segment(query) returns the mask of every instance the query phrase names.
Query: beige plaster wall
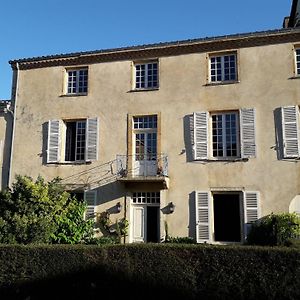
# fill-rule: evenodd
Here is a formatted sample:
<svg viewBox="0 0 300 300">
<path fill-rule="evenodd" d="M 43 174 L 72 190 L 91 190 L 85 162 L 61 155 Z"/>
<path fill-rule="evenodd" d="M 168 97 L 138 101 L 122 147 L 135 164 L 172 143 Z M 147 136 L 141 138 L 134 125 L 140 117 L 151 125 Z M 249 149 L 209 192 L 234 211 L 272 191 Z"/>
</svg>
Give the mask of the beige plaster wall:
<svg viewBox="0 0 300 300">
<path fill-rule="evenodd" d="M 299 80 L 290 79 L 294 74 L 294 62 L 293 43 L 238 49 L 239 73 L 239 83 L 214 86 L 207 85 L 207 54 L 203 53 L 159 58 L 160 86 L 158 91 L 132 92 L 132 61 L 121 61 L 89 65 L 89 90 L 87 96 L 67 97 L 63 95 L 64 67 L 61 66 L 20 71 L 17 102 L 12 174 L 27 174 L 35 178 L 40 174 L 50 180 L 56 176 L 78 183 L 90 183 L 92 187 L 99 186 L 99 211 L 112 207 L 118 200 L 123 202 L 127 193 L 121 183 L 116 182 L 114 164 L 116 154 L 127 154 L 127 115 L 161 113 L 161 150 L 168 155 L 170 186 L 163 194 L 165 204 L 171 201 L 177 206 L 173 214 L 166 216 L 171 234 L 177 236 L 187 236 L 193 229 L 190 223 L 191 215 L 194 211 L 193 194 L 194 190 L 208 190 L 213 187 L 242 188 L 247 190 L 260 192 L 263 215 L 273 212 L 288 211 L 290 202 L 300 191 L 299 162 L 278 160 L 276 150 L 274 111 L 283 105 L 300 105 L 300 89 Z M 230 110 L 253 107 L 256 109 L 256 129 L 257 157 L 245 162 L 214 162 L 204 163 L 191 161 L 191 151 L 188 139 L 187 120 L 194 111 Z M 51 119 L 94 117 L 100 117 L 99 161 L 84 165 L 45 165 L 46 150 L 45 131 L 47 121 Z"/>
</svg>

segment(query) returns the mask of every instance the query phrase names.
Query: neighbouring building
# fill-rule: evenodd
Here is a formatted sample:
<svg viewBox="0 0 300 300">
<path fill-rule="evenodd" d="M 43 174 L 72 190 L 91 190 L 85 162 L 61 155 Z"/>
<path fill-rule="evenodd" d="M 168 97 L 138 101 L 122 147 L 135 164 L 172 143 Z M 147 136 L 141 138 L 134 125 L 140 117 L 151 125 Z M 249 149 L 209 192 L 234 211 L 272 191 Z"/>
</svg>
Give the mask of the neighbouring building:
<svg viewBox="0 0 300 300">
<path fill-rule="evenodd" d="M 199 242 L 219 243 L 243 242 L 250 224 L 266 214 L 299 210 L 300 184 L 300 139 L 299 135 L 300 75 L 300 27 L 287 25 L 291 18 L 283 29 L 104 50 L 19 59 L 10 62 L 14 73 L 13 91 L 14 121 L 13 146 L 10 170 L 10 185 L 16 174 L 29 175 L 34 178 L 40 175 L 49 180 L 59 175 L 66 188 L 86 200 L 89 206 L 87 216 L 107 211 L 116 219 L 126 218 L 129 222 L 129 233 L 126 242 L 158 242 L 164 239 L 167 227 L 170 236 L 192 236 Z"/>
<path fill-rule="evenodd" d="M 0 164 L 1 168 L 0 181 L 0 189 L 4 189 L 8 186 L 9 172 L 10 161 L 11 145 L 12 130 L 13 122 L 13 113 L 11 109 L 11 102 L 7 100 L 0 100 Z"/>
</svg>

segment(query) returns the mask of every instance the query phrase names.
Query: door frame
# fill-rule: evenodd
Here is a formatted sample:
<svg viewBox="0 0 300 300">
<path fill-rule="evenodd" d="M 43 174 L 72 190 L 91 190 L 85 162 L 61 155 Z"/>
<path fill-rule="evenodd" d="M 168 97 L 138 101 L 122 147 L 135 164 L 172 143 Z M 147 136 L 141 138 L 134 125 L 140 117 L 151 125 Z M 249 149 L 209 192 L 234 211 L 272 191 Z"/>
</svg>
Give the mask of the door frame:
<svg viewBox="0 0 300 300">
<path fill-rule="evenodd" d="M 161 197 L 162 199 L 161 191 L 156 191 L 156 193 L 159 193 L 160 202 L 158 203 L 133 203 L 133 193 L 131 193 L 129 197 L 128 195 L 129 205 L 129 243 L 140 242 L 138 241 L 134 241 L 133 237 L 134 229 L 134 209 L 139 207 L 143 207 L 144 209 L 144 219 L 143 223 L 144 229 L 144 237 L 143 241 L 139 241 L 145 243 L 147 242 L 147 207 L 151 206 L 152 207 L 157 207 L 158 209 L 158 217 L 157 222 L 158 222 L 157 226 L 158 230 L 158 240 L 160 240 L 161 236 L 161 227 L 162 219 L 160 207 L 161 207 Z"/>
<path fill-rule="evenodd" d="M 212 198 L 211 205 L 211 221 L 210 223 L 212 235 L 212 242 L 215 244 L 239 244 L 243 242 L 244 240 L 244 203 L 243 198 L 244 200 L 243 192 L 241 191 L 219 191 L 215 190 L 217 191 L 211 191 L 211 200 Z M 239 242 L 227 241 L 216 241 L 215 238 L 215 224 L 214 207 L 215 203 L 214 202 L 214 195 L 218 194 L 216 195 L 225 194 L 232 194 L 239 195 L 239 203 L 240 223 L 240 240 Z"/>
</svg>

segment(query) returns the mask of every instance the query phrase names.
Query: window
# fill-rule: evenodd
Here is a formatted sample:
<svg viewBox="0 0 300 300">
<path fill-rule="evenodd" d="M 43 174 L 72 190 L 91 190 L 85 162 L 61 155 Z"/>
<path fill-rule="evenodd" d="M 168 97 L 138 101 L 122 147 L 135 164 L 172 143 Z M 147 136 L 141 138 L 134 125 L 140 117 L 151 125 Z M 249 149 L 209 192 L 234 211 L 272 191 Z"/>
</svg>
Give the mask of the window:
<svg viewBox="0 0 300 300">
<path fill-rule="evenodd" d="M 133 169 L 134 169 L 134 175 L 139 176 L 153 176 L 157 174 L 157 115 L 149 115 L 147 116 L 141 116 L 133 117 L 134 139 L 134 159 L 135 161 Z"/>
<path fill-rule="evenodd" d="M 236 55 L 237 54 L 227 54 L 229 55 L 211 56 L 210 57 L 210 82 L 215 83 L 221 82 L 236 81 L 237 79 Z"/>
<path fill-rule="evenodd" d="M 87 118 L 89 119 L 73 120 L 50 120 L 48 123 L 48 137 L 47 160 L 48 163 L 75 162 L 80 162 L 97 160 L 98 148 L 98 118 Z"/>
<path fill-rule="evenodd" d="M 85 153 L 86 131 L 86 120 L 80 120 L 82 121 L 69 122 L 65 122 L 66 130 L 65 151 L 65 161 L 81 161 L 85 159 Z"/>
<path fill-rule="evenodd" d="M 67 94 L 86 94 L 88 89 L 88 69 L 80 69 L 76 70 L 67 70 Z"/>
<path fill-rule="evenodd" d="M 204 112 L 200 112 L 194 113 L 191 129 L 191 139 L 193 147 L 194 160 L 223 159 L 249 158 L 256 156 L 255 131 L 255 112 L 253 108 L 248 109 L 241 109 L 238 111 L 232 111 L 216 113 Z"/>
<path fill-rule="evenodd" d="M 300 137 L 299 106 L 286 106 L 281 108 L 281 113 L 282 127 L 280 131 L 282 132 L 281 142 L 278 148 L 283 148 L 281 155 L 284 158 L 296 158 L 296 159 L 300 157 L 300 143 L 299 141 Z"/>
<path fill-rule="evenodd" d="M 222 114 L 212 114 L 212 139 L 213 157 L 237 157 L 239 153 L 238 152 L 238 138 L 237 134 L 238 124 L 238 113 L 224 113 Z"/>
<path fill-rule="evenodd" d="M 159 204 L 160 202 L 160 192 L 134 192 L 133 195 L 132 199 L 133 203 L 137 204 L 140 203 L 155 204 L 155 203 Z"/>
<path fill-rule="evenodd" d="M 197 242 L 242 242 L 244 238 L 246 238 L 250 228 L 255 221 L 260 218 L 260 193 L 257 191 L 224 191 L 195 191 L 196 217 L 196 236 Z"/>
<path fill-rule="evenodd" d="M 151 62 L 147 63 L 139 64 L 140 63 L 135 64 L 135 89 L 154 89 L 158 88 L 158 62 Z"/>
<path fill-rule="evenodd" d="M 300 76 L 300 48 L 296 49 L 295 50 L 296 66 L 296 75 L 299 76 Z"/>
</svg>

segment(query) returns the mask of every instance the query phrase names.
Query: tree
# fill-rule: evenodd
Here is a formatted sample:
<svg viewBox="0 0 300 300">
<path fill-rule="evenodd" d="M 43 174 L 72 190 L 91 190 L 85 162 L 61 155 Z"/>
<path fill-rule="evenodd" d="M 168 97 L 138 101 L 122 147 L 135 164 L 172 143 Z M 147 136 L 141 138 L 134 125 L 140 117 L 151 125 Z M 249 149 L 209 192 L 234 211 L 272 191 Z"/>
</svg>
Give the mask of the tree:
<svg viewBox="0 0 300 300">
<path fill-rule="evenodd" d="M 79 243 L 93 235 L 93 220 L 85 221 L 83 217 L 86 208 L 86 204 L 77 200 L 75 197 L 71 197 L 64 189 L 60 183 L 60 179 L 56 178 L 46 183 L 43 178 L 39 176 L 34 182 L 30 176 L 25 176 L 17 175 L 15 181 L 12 186 L 12 188 L 0 193 L 0 243 L 19 243 L 23 244 L 38 243 Z"/>
</svg>

